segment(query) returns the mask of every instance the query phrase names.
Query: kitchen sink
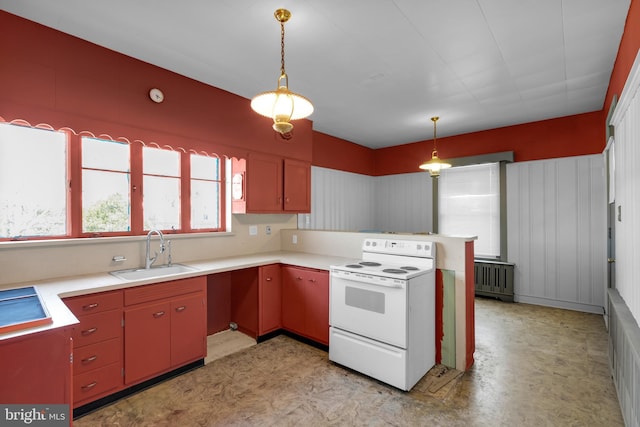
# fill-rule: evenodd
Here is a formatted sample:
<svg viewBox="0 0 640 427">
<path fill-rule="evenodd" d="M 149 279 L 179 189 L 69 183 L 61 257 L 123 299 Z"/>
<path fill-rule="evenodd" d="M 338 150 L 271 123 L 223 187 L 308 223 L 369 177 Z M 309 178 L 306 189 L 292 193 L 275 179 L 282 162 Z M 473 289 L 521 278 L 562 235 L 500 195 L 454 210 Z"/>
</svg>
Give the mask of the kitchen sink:
<svg viewBox="0 0 640 427">
<path fill-rule="evenodd" d="M 198 269 L 180 264 L 173 264 L 171 265 L 164 265 L 152 267 L 148 269 L 143 268 L 112 271 L 110 274 L 122 280 L 128 281 L 145 279 L 172 275 L 195 271 Z"/>
</svg>

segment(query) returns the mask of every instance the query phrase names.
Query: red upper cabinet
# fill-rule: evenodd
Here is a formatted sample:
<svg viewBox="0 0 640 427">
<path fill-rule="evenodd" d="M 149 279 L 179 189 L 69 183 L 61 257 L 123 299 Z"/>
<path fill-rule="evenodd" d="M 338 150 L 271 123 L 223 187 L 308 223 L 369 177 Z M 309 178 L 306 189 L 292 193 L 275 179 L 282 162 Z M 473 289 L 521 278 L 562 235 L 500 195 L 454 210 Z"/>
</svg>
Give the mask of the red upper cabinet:
<svg viewBox="0 0 640 427">
<path fill-rule="evenodd" d="M 288 159 L 261 153 L 250 153 L 246 162 L 234 161 L 232 197 L 233 201 L 233 213 L 257 213 L 310 212 L 310 178 L 311 170 L 310 163 L 298 160 Z"/>
<path fill-rule="evenodd" d="M 292 212 L 309 213 L 311 205 L 311 194 L 310 190 L 311 184 L 311 171 L 309 163 L 297 160 L 289 159 L 284 159 L 284 199 L 283 210 L 287 212 Z"/>
</svg>

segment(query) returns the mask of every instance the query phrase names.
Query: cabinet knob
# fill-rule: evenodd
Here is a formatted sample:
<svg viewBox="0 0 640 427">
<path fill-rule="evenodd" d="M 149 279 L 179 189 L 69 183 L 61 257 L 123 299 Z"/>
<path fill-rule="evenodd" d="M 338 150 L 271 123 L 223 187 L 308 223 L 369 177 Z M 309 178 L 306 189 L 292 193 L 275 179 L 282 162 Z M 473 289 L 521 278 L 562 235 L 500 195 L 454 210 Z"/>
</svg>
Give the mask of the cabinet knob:
<svg viewBox="0 0 640 427">
<path fill-rule="evenodd" d="M 164 311 L 160 311 L 153 314 L 153 316 L 154 318 L 158 318 L 164 316 L 165 312 Z"/>
<path fill-rule="evenodd" d="M 271 277 L 267 277 L 265 280 L 269 282 L 273 280 L 272 279 Z"/>
<path fill-rule="evenodd" d="M 85 305 L 81 308 L 85 311 L 91 310 L 96 308 L 100 305 L 97 303 L 93 303 L 91 304 Z"/>
<path fill-rule="evenodd" d="M 286 197 L 285 199 L 285 203 L 289 203 L 290 201 L 289 197 Z"/>
<path fill-rule="evenodd" d="M 87 336 L 92 334 L 96 332 L 98 328 L 96 327 L 92 327 L 92 328 L 81 331 L 81 335 L 83 336 Z"/>
<path fill-rule="evenodd" d="M 181 312 L 185 310 L 186 308 L 186 306 L 182 306 L 178 307 L 174 310 L 177 312 Z"/>
<path fill-rule="evenodd" d="M 295 280 L 303 280 L 303 278 L 299 276 L 295 278 L 297 279 Z"/>
<path fill-rule="evenodd" d="M 316 283 L 316 279 L 309 279 L 309 282 L 314 283 Z"/>
</svg>

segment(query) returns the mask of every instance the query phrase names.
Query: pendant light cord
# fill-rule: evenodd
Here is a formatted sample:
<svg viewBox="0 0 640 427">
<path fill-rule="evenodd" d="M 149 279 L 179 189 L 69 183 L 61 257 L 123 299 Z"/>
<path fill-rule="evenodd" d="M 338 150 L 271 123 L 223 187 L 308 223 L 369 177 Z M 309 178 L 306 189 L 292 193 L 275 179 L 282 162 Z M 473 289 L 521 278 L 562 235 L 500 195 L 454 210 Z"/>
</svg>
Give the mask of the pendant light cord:
<svg viewBox="0 0 640 427">
<path fill-rule="evenodd" d="M 284 22 L 280 20 L 281 32 L 281 76 L 286 75 L 285 68 L 285 50 L 284 39 L 285 35 Z"/>
<path fill-rule="evenodd" d="M 434 141 L 434 145 L 433 152 L 436 152 L 437 154 L 437 140 L 436 134 L 437 119 L 438 121 L 439 117 L 432 117 L 431 120 L 433 121 L 434 125 L 434 135 L 433 139 Z"/>
</svg>

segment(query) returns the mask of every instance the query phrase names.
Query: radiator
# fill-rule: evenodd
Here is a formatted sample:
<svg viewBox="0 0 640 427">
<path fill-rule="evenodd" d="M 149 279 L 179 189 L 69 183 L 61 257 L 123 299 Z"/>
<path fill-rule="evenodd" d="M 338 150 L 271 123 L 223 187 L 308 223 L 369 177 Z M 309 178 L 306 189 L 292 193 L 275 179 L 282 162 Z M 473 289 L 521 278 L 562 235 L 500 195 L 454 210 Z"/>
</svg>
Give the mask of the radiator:
<svg viewBox="0 0 640 427">
<path fill-rule="evenodd" d="M 475 276 L 475 295 L 494 297 L 504 301 L 513 302 L 514 296 L 514 264 L 510 263 L 495 261 L 478 261 L 476 260 L 474 264 Z"/>
</svg>

